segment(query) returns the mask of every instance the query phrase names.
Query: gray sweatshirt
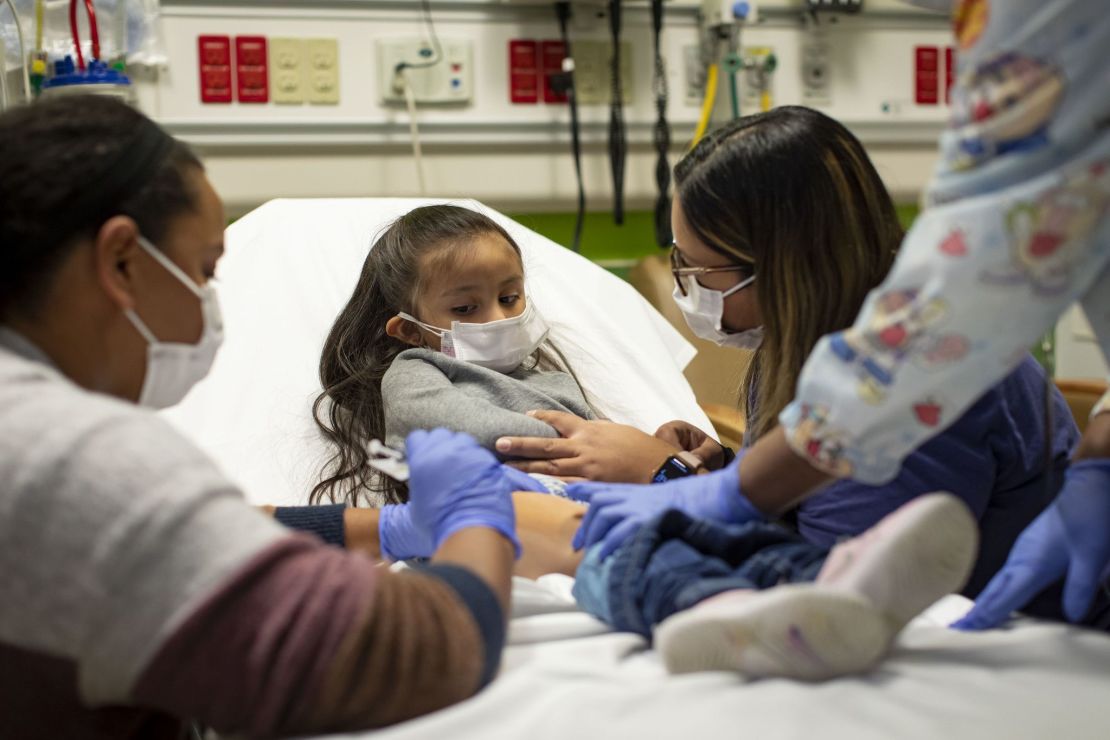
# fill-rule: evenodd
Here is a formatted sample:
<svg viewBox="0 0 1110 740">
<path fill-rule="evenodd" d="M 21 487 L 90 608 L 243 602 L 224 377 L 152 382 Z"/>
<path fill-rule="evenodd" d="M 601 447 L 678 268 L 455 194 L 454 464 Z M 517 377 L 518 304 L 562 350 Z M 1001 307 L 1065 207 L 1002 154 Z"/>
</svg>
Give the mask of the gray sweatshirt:
<svg viewBox="0 0 1110 740">
<path fill-rule="evenodd" d="M 482 446 L 492 450 L 497 439 L 504 436 L 558 437 L 558 433 L 550 425 L 525 415 L 530 410 L 559 410 L 587 419 L 596 419 L 574 377 L 565 372 L 530 369 L 530 362 L 507 374 L 487 369 L 426 348 L 413 348 L 400 353 L 382 379 L 387 444 L 401 448 L 407 435 L 412 430 L 444 427 L 472 435 Z"/>
</svg>

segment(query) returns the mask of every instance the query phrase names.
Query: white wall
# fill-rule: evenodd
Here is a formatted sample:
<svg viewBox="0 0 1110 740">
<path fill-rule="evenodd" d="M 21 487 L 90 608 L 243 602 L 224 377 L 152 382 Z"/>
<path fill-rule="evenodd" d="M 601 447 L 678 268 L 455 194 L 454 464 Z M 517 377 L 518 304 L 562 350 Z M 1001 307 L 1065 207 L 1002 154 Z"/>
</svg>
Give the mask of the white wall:
<svg viewBox="0 0 1110 740">
<path fill-rule="evenodd" d="M 156 81 L 140 82 L 141 105 L 174 132 L 197 145 L 207 159 L 215 182 L 233 213 L 241 213 L 274 196 L 372 196 L 417 194 L 417 183 L 409 152 L 408 123 L 403 111 L 379 105 L 375 38 L 421 34 L 417 2 L 290 2 L 277 9 L 268 3 L 163 0 L 164 32 L 171 68 Z M 441 37 L 472 39 L 475 48 L 476 94 L 474 104 L 463 108 L 429 108 L 420 112 L 430 194 L 477 197 L 501 208 L 570 210 L 576 193 L 567 137 L 567 106 L 510 105 L 507 90 L 507 40 L 514 38 L 551 39 L 559 36 L 551 7 L 445 0 L 432 5 Z M 912 103 L 912 57 L 914 44 L 947 45 L 951 36 L 942 17 L 884 14 L 848 19 L 826 30 L 831 46 L 832 104 L 825 110 L 850 126 L 865 141 L 890 189 L 901 199 L 915 199 L 932 171 L 936 138 L 945 116 L 945 106 L 917 106 Z M 275 37 L 328 37 L 340 40 L 341 103 L 337 106 L 201 105 L 197 79 L 197 36 L 203 34 L 259 34 Z M 645 207 L 654 200 L 654 154 L 649 147 L 654 111 L 650 92 L 651 38 L 646 4 L 625 3 L 625 38 L 634 43 L 634 102 L 626 112 L 631 143 L 626 188 L 631 206 Z M 684 98 L 683 48 L 697 42 L 696 16 L 687 3 L 670 6 L 664 38 L 668 67 L 674 159 L 680 156 L 693 131 L 699 108 Z M 745 30 L 743 45 L 773 45 L 781 63 L 774 79 L 775 103 L 801 102 L 799 50 L 805 35 L 797 14 L 773 10 L 781 3 L 765 3 L 764 23 Z M 611 192 L 605 147 L 608 111 L 604 105 L 582 108 L 586 154 L 584 167 L 591 208 L 606 208 Z M 607 21 L 580 7 L 571 39 L 607 39 Z"/>
</svg>

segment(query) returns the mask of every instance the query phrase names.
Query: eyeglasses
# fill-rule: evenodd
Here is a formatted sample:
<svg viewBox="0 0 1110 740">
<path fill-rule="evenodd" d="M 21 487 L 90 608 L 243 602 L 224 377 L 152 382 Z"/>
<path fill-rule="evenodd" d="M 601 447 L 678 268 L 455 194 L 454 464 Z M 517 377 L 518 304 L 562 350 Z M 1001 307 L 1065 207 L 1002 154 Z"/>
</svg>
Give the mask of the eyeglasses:
<svg viewBox="0 0 1110 740">
<path fill-rule="evenodd" d="M 745 265 L 734 265 L 711 267 L 692 266 L 685 264 L 681 253 L 677 246 L 672 245 L 670 256 L 670 266 L 673 277 L 682 295 L 686 297 L 688 293 L 684 282 L 681 278 L 685 276 L 695 276 L 721 272 L 743 272 L 749 275 L 754 274 L 752 267 Z"/>
</svg>

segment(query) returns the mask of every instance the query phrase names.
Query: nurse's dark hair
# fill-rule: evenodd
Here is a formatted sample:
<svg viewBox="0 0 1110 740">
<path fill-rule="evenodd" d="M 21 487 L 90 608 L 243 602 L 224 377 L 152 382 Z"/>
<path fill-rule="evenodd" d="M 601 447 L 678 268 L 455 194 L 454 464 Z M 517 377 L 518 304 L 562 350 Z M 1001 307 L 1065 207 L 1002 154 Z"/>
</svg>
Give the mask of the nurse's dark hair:
<svg viewBox="0 0 1110 740">
<path fill-rule="evenodd" d="M 752 397 L 759 399 L 754 409 L 748 406 L 747 430 L 751 442 L 775 428 L 779 412 L 792 400 L 803 364 L 820 337 L 851 326 L 869 291 L 880 283 L 891 267 L 903 234 L 892 200 L 860 142 L 841 124 L 822 113 L 803 107 L 786 106 L 738 119 L 710 134 L 677 164 L 675 171 L 676 192 L 684 218 L 701 242 L 737 263 L 753 268 L 765 330 L 764 339 L 747 372 L 740 394 L 746 405 Z"/>
<path fill-rule="evenodd" d="M 59 265 L 83 240 L 92 239 L 106 220 L 119 214 L 133 218 L 142 234 L 158 245 L 175 217 L 197 209 L 197 195 L 185 176 L 190 169 L 203 170 L 200 160 L 183 144 L 174 140 L 161 164 L 140 187 L 117 202 L 94 202 L 102 175 L 125 158 L 138 133 L 156 125 L 131 106 L 104 96 L 72 95 L 17 108 L 0 115 L 0 321 L 13 314 L 34 317 Z M 71 223 L 65 219 L 80 201 L 82 217 Z"/>
<path fill-rule="evenodd" d="M 310 496 L 311 503 L 344 501 L 355 507 L 361 503 L 399 503 L 407 500 L 407 488 L 378 473 L 367 464 L 366 443 L 372 439 L 385 440 L 385 419 L 381 380 L 398 354 L 411 346 L 386 334 L 386 323 L 400 312 L 420 316 L 415 306 L 422 291 L 421 279 L 432 270 L 449 269 L 461 250 L 467 250 L 478 236 L 497 234 L 520 256 L 520 248 L 508 233 L 492 219 L 472 209 L 450 205 L 436 205 L 417 208 L 400 217 L 383 231 L 371 248 L 351 298 L 340 313 L 326 339 L 318 369 L 323 389 L 313 406 L 315 420 L 332 452 Z M 565 367 L 565 361 L 552 346 L 543 348 L 549 353 L 540 360 Z"/>
</svg>

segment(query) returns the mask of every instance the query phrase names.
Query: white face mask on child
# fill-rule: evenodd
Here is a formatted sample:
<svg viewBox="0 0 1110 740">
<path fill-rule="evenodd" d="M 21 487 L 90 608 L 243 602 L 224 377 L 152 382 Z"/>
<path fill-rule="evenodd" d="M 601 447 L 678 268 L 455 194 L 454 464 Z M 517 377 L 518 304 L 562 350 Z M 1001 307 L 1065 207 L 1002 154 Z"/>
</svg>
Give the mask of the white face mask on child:
<svg viewBox="0 0 1110 740">
<path fill-rule="evenodd" d="M 453 321 L 450 329 L 444 329 L 426 324 L 406 313 L 398 313 L 399 317 L 409 321 L 440 337 L 441 343 L 441 352 L 449 356 L 493 370 L 504 373 L 513 371 L 538 348 L 549 332 L 549 326 L 529 299 L 524 310 L 519 316 L 485 323 L 463 323 Z"/>
</svg>

